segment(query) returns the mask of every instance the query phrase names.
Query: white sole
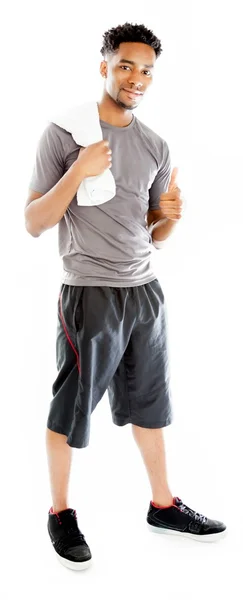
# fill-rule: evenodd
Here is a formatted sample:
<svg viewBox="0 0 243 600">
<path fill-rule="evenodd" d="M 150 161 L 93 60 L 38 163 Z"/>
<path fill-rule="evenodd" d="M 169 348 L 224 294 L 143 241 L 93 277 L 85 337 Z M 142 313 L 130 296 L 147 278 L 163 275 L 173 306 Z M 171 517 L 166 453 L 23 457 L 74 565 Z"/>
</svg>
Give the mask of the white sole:
<svg viewBox="0 0 243 600">
<path fill-rule="evenodd" d="M 166 529 L 161 527 L 157 527 L 153 526 L 148 523 L 147 522 L 147 526 L 149 529 L 151 531 L 158 534 L 175 535 L 179 536 L 180 537 L 185 537 L 201 542 L 214 542 L 225 537 L 227 534 L 227 529 L 221 532 L 214 534 L 203 535 L 199 535 L 181 532 L 175 531 L 171 529 Z"/>
<path fill-rule="evenodd" d="M 57 558 L 62 565 L 72 570 L 84 570 L 88 568 L 92 565 L 92 558 L 86 561 L 77 562 L 71 561 L 62 557 L 56 553 Z"/>
</svg>

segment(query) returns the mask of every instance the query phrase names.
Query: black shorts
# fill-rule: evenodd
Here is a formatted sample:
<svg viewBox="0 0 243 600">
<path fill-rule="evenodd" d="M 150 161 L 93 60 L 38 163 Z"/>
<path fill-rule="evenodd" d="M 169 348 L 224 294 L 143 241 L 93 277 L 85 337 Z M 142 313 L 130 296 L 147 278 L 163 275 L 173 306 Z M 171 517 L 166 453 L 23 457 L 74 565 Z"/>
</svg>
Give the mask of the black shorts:
<svg viewBox="0 0 243 600">
<path fill-rule="evenodd" d="M 130 423 L 147 428 L 161 428 L 169 425 L 172 420 L 165 308 L 163 292 L 157 278 L 151 282 L 136 287 L 76 286 L 62 284 L 58 301 L 58 313 L 56 355 L 58 375 L 52 387 L 53 398 L 50 404 L 47 427 L 53 431 L 66 435 L 68 445 L 75 448 L 83 448 L 89 445 L 91 414 L 107 390 L 113 423 L 120 426 Z"/>
</svg>

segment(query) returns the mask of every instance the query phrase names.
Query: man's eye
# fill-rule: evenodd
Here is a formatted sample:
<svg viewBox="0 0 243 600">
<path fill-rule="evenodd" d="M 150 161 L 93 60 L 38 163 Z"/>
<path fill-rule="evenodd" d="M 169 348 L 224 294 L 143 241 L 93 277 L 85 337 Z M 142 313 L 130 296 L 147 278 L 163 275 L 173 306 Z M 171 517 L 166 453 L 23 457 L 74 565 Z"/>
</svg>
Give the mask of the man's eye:
<svg viewBox="0 0 243 600">
<path fill-rule="evenodd" d="M 121 69 L 125 68 L 126 69 L 131 67 L 124 65 L 120 66 Z M 146 71 L 143 72 L 149 74 L 150 74 L 150 71 L 146 70 Z"/>
</svg>

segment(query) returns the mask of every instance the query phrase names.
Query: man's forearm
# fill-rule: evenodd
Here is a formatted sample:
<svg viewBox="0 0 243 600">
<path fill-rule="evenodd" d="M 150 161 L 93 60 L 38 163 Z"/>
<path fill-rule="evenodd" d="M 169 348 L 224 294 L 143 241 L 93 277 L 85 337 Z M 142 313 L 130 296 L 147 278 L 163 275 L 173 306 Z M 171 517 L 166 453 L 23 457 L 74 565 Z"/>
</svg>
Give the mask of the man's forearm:
<svg viewBox="0 0 243 600">
<path fill-rule="evenodd" d="M 82 165 L 76 160 L 55 186 L 54 186 L 45 194 L 44 194 L 39 198 L 30 202 L 25 210 L 25 221 L 27 231 L 34 237 L 39 237 L 44 231 L 53 227 L 61 220 L 76 193 L 78 188 L 85 177 L 85 175 L 82 171 Z"/>
<path fill-rule="evenodd" d="M 163 241 L 169 237 L 175 228 L 175 227 L 178 222 L 179 221 L 173 221 L 166 218 L 160 220 L 156 223 L 152 232 L 152 239 L 156 241 Z"/>
</svg>

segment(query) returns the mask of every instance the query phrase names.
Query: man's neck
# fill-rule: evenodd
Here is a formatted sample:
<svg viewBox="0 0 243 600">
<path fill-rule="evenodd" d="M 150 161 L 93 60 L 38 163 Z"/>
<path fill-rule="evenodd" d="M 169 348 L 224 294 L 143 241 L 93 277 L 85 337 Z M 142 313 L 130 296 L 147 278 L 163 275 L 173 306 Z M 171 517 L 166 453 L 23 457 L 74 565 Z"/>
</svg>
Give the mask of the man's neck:
<svg viewBox="0 0 243 600">
<path fill-rule="evenodd" d="M 98 106 L 99 118 L 105 122 L 118 127 L 125 127 L 129 125 L 133 119 L 133 115 L 131 111 L 127 111 L 118 106 L 112 101 L 110 101 L 106 98 L 97 103 Z"/>
</svg>

